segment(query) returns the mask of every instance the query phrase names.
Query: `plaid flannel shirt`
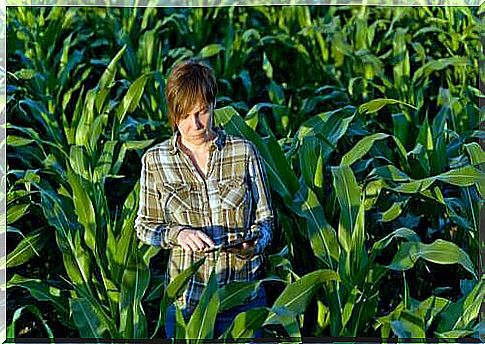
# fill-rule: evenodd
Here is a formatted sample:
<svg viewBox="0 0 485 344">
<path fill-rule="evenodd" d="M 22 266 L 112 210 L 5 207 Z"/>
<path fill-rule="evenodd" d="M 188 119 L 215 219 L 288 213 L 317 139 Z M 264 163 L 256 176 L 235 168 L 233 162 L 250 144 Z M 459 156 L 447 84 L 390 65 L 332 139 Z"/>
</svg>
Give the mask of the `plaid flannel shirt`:
<svg viewBox="0 0 485 344">
<path fill-rule="evenodd" d="M 138 238 L 145 243 L 171 250 L 167 275 L 167 282 L 200 259 L 206 257 L 204 264 L 193 277 L 181 298 L 177 301 L 178 305 L 190 313 L 194 310 L 208 281 L 211 271 L 215 268 L 218 284 L 222 286 L 232 281 L 252 281 L 262 277 L 263 258 L 262 252 L 272 239 L 273 213 L 262 160 L 252 143 L 244 139 L 226 135 L 223 130 L 216 129 L 216 138 L 211 142 L 207 174 L 205 178 L 199 173 L 190 159 L 177 145 L 179 133 L 175 133 L 170 139 L 151 148 L 143 155 L 140 185 L 140 205 L 135 225 Z M 235 254 L 224 251 L 210 253 L 196 252 L 185 252 L 176 242 L 179 232 L 186 228 L 202 230 L 214 241 L 215 245 L 227 245 L 245 239 L 257 238 L 256 253 L 252 258 L 244 259 Z"/>
</svg>

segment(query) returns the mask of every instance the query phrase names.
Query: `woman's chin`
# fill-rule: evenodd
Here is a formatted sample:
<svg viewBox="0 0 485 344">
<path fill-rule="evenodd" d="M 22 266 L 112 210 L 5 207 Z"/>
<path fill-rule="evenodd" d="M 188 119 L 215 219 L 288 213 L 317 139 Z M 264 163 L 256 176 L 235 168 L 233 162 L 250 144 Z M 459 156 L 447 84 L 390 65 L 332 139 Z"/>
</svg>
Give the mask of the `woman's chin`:
<svg viewBox="0 0 485 344">
<path fill-rule="evenodd" d="M 187 141 L 188 143 L 194 145 L 200 145 L 204 144 L 207 140 L 205 135 L 200 135 L 202 136 L 198 136 L 190 137 Z"/>
</svg>

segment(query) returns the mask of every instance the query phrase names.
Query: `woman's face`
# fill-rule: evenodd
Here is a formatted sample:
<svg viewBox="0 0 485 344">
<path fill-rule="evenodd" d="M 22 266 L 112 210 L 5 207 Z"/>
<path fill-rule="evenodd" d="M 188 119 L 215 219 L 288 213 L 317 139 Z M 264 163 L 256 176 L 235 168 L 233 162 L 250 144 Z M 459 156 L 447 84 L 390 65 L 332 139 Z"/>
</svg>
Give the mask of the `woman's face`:
<svg viewBox="0 0 485 344">
<path fill-rule="evenodd" d="M 200 145 L 211 139 L 211 132 L 213 117 L 213 105 L 208 105 L 203 102 L 198 101 L 189 112 L 187 117 L 180 120 L 177 124 L 178 129 L 184 141 L 190 144 L 196 145 Z"/>
</svg>

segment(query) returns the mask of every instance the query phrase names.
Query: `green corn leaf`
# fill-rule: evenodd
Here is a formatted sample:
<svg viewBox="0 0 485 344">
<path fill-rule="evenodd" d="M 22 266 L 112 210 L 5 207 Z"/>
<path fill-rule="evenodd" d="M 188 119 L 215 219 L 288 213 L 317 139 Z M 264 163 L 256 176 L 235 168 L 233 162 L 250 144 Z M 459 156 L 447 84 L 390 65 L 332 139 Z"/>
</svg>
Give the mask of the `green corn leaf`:
<svg viewBox="0 0 485 344">
<path fill-rule="evenodd" d="M 89 146 L 91 151 L 95 151 L 96 150 L 99 139 L 108 121 L 108 115 L 106 114 L 102 114 L 98 116 L 94 119 L 94 120 L 91 127 L 89 139 Z"/>
<path fill-rule="evenodd" d="M 390 322 L 391 328 L 394 333 L 400 338 L 426 338 L 423 319 L 414 315 L 412 312 L 405 310 L 401 313 L 399 320 L 395 320 Z"/>
<path fill-rule="evenodd" d="M 407 202 L 403 201 L 404 202 L 395 202 L 385 211 L 380 214 L 381 216 L 380 221 L 383 222 L 389 222 L 395 220 L 402 213 L 403 209 Z"/>
<path fill-rule="evenodd" d="M 426 190 L 432 186 L 436 179 L 436 177 L 429 177 L 431 178 L 427 178 L 419 180 L 414 180 L 410 182 L 406 183 L 402 183 L 395 187 L 388 187 L 392 190 L 402 193 L 408 193 L 412 194 L 421 192 Z"/>
<path fill-rule="evenodd" d="M 80 122 L 82 115 L 83 111 L 83 107 L 85 99 L 84 87 L 82 87 L 73 112 L 70 126 L 63 126 L 66 133 L 66 137 L 69 144 L 76 144 L 76 131 Z"/>
<path fill-rule="evenodd" d="M 104 116 L 107 109 L 104 105 L 105 105 L 105 101 L 108 96 L 110 93 L 111 89 L 109 88 L 101 88 L 97 90 L 96 94 L 95 103 L 95 107 L 96 111 Z"/>
<path fill-rule="evenodd" d="M 273 80 L 270 80 L 270 85 L 268 90 L 269 96 L 271 103 L 281 105 L 285 105 L 286 103 L 284 93 L 282 87 L 279 85 Z"/>
<path fill-rule="evenodd" d="M 379 197 L 382 190 L 386 185 L 385 181 L 381 179 L 377 179 L 379 180 L 374 180 L 366 184 L 364 189 L 363 191 L 365 198 L 364 202 L 365 210 L 368 211 L 375 205 Z"/>
<path fill-rule="evenodd" d="M 123 143 L 127 150 L 143 150 L 148 147 L 152 145 L 155 140 L 156 139 L 150 139 L 146 140 L 131 140 L 123 142 Z"/>
<path fill-rule="evenodd" d="M 479 330 L 479 326 L 481 325 L 477 325 L 474 329 L 470 330 L 454 330 L 450 331 L 440 332 L 435 331 L 434 334 L 435 334 L 437 338 L 452 339 L 462 338 L 467 337 L 478 336 Z"/>
<path fill-rule="evenodd" d="M 324 173 L 323 166 L 323 149 L 321 141 L 317 138 L 309 135 L 308 137 L 304 137 L 300 146 L 298 154 L 302 175 L 307 185 L 312 188 L 323 188 L 323 177 Z"/>
<path fill-rule="evenodd" d="M 335 230 L 328 222 L 325 215 L 324 210 L 316 195 L 309 187 L 302 183 L 301 187 L 293 201 L 291 209 L 297 214 L 306 220 L 307 235 L 309 239 L 315 255 L 323 262 L 326 262 L 329 268 L 333 267 L 332 259 L 338 262 L 339 254 L 339 247 Z"/>
<path fill-rule="evenodd" d="M 286 331 L 289 337 L 296 338 L 301 338 L 301 334 L 299 324 L 297 320 L 297 314 L 284 307 L 271 307 L 269 315 L 267 319 L 272 318 L 275 324 L 281 324 Z M 267 323 L 263 323 L 263 327 L 264 325 Z"/>
<path fill-rule="evenodd" d="M 296 315 L 304 312 L 316 292 L 322 287 L 324 283 L 331 281 L 338 281 L 339 277 L 337 273 L 331 270 L 317 270 L 302 277 L 294 283 L 287 285 L 283 291 L 273 304 L 272 309 L 285 308 Z M 266 320 L 264 324 L 276 324 L 280 322 L 277 319 L 276 310 L 275 313 L 271 313 Z"/>
<path fill-rule="evenodd" d="M 152 74 L 144 74 L 136 79 L 133 83 L 129 88 L 126 94 L 123 98 L 117 109 L 116 113 L 119 123 L 123 123 L 124 120 L 127 113 L 133 112 L 135 108 L 139 105 L 140 100 L 142 96 L 147 82 L 151 75 Z"/>
<path fill-rule="evenodd" d="M 34 69 L 25 69 L 25 68 L 16 72 L 15 75 L 21 79 L 28 80 L 34 78 L 37 73 Z"/>
<path fill-rule="evenodd" d="M 279 145 L 275 139 L 270 137 L 264 142 L 244 121 L 232 107 L 226 107 L 215 111 L 215 119 L 217 124 L 222 124 L 228 133 L 245 138 L 253 142 L 263 158 L 268 176 L 268 180 L 271 186 L 286 202 L 290 203 L 293 195 L 298 189 L 298 181 L 296 176 L 289 164 Z"/>
<path fill-rule="evenodd" d="M 80 178 L 69 169 L 68 170 L 67 177 L 73 192 L 73 196 L 74 210 L 77 216 L 79 223 L 81 223 L 85 229 L 84 234 L 84 239 L 87 245 L 92 251 L 93 253 L 96 252 L 96 215 L 94 207 L 89 195 Z"/>
<path fill-rule="evenodd" d="M 263 108 L 272 106 L 272 104 L 268 103 L 258 103 L 253 106 L 247 113 L 244 119 L 246 124 L 254 131 L 255 131 L 259 121 L 259 113 Z"/>
<path fill-rule="evenodd" d="M 30 205 L 31 204 L 14 204 L 16 205 L 8 206 L 7 211 L 6 217 L 7 225 L 11 225 L 17 221 L 22 217 L 27 214 L 27 210 L 29 209 Z"/>
<path fill-rule="evenodd" d="M 439 187 L 435 187 L 431 190 L 426 190 L 420 193 L 423 195 L 441 204 L 445 205 L 446 203 L 443 195 Z"/>
<path fill-rule="evenodd" d="M 62 147 L 63 139 L 61 134 L 62 132 L 56 117 L 54 115 L 53 110 L 47 109 L 46 104 L 40 101 L 35 101 L 29 98 L 25 98 L 19 101 L 18 103 L 20 107 L 27 106 L 30 110 L 31 116 L 35 121 L 40 129 L 46 132 L 47 137 L 46 141 L 50 142 L 51 144 L 60 148 Z"/>
<path fill-rule="evenodd" d="M 74 326 L 69 319 L 69 311 L 67 298 L 61 296 L 61 290 L 43 281 L 36 279 L 28 278 L 15 274 L 7 283 L 7 288 L 18 287 L 28 290 L 32 297 L 39 301 L 46 301 L 53 305 L 60 316 L 63 324 L 72 328 Z"/>
<path fill-rule="evenodd" d="M 373 253 L 377 252 L 387 247 L 391 243 L 393 239 L 398 238 L 402 238 L 408 241 L 420 242 L 419 236 L 412 230 L 408 228 L 403 227 L 393 231 L 393 232 L 389 234 L 375 243 L 372 248 Z"/>
<path fill-rule="evenodd" d="M 459 300 L 455 303 L 450 304 L 448 308 L 441 313 L 441 320 L 437 327 L 436 331 L 439 333 L 443 333 L 447 331 L 459 331 L 471 329 L 479 315 L 481 305 L 485 296 L 485 282 L 483 277 L 474 287 L 470 293 Z"/>
<path fill-rule="evenodd" d="M 28 145 L 34 142 L 35 142 L 35 140 L 19 136 L 12 135 L 8 135 L 7 138 L 7 145 L 13 147 L 20 147 Z"/>
<path fill-rule="evenodd" d="M 358 109 L 359 113 L 367 114 L 371 114 L 377 112 L 385 106 L 388 105 L 399 104 L 404 105 L 411 108 L 415 110 L 418 110 L 414 106 L 405 102 L 399 100 L 393 99 L 388 99 L 378 98 L 380 99 L 375 99 L 361 105 L 360 105 Z"/>
<path fill-rule="evenodd" d="M 175 334 L 175 339 L 186 339 L 187 337 L 187 325 L 181 309 L 181 307 L 180 309 L 176 303 L 175 305 L 176 309 L 176 313 Z"/>
<path fill-rule="evenodd" d="M 357 298 L 360 292 L 356 286 L 355 286 L 350 293 L 350 294 L 346 302 L 342 312 L 342 332 L 344 331 L 347 324 L 350 319 L 351 316 L 354 308 L 355 307 Z"/>
<path fill-rule="evenodd" d="M 485 182 L 485 174 L 476 168 L 472 166 L 465 166 L 465 167 L 452 170 L 448 172 L 436 176 L 437 179 L 444 182 L 454 185 L 461 186 L 461 187 L 470 186 L 474 184 L 478 186 L 482 187 Z"/>
<path fill-rule="evenodd" d="M 7 268 L 11 268 L 20 265 L 24 264 L 30 260 L 35 257 L 41 257 L 39 253 L 45 245 L 49 238 L 44 228 L 40 228 L 31 232 L 21 240 L 14 250 L 7 255 Z"/>
<path fill-rule="evenodd" d="M 87 180 L 91 180 L 91 175 L 89 165 L 87 158 L 87 155 L 83 146 L 76 146 L 74 145 L 70 147 L 69 161 L 73 171 L 78 175 L 82 177 Z"/>
<path fill-rule="evenodd" d="M 403 145 L 407 145 L 408 142 L 411 125 L 411 119 L 403 113 L 401 112 L 402 113 L 398 113 L 392 114 L 393 128 L 393 133 L 395 137 L 399 139 L 399 140 Z"/>
<path fill-rule="evenodd" d="M 260 287 L 261 281 L 244 282 L 240 281 L 235 281 L 226 285 L 218 290 L 217 293 L 219 294 L 220 304 L 219 308 L 221 312 L 225 311 L 232 308 L 236 306 L 242 305 L 251 295 L 255 293 L 258 288 Z"/>
<path fill-rule="evenodd" d="M 190 267 L 183 271 L 174 278 L 167 287 L 160 303 L 160 310 L 158 322 L 154 332 L 150 338 L 153 339 L 158 332 L 161 326 L 165 323 L 166 311 L 170 303 L 182 295 L 192 277 L 199 269 L 204 263 L 205 257 L 190 266 Z"/>
<path fill-rule="evenodd" d="M 399 84 L 404 82 L 402 78 L 409 77 L 410 73 L 410 67 L 409 52 L 407 46 L 406 36 L 408 29 L 401 28 L 397 28 L 393 37 L 392 41 L 393 53 L 393 57 L 397 59 L 397 63 L 393 67 L 393 73 L 395 82 Z"/>
<path fill-rule="evenodd" d="M 77 255 L 78 251 L 70 228 L 76 228 L 76 222 L 73 218 L 74 212 L 67 202 L 58 197 L 54 192 L 44 188 L 41 192 L 41 201 L 44 214 L 50 225 L 55 228 L 56 241 L 62 255 L 64 266 L 69 277 L 74 284 L 81 286 L 86 285 L 90 279 L 89 271 L 83 269 L 86 254 Z M 79 229 L 76 232 L 79 237 Z"/>
<path fill-rule="evenodd" d="M 464 146 L 470 158 L 471 162 L 471 164 L 475 166 L 481 164 L 485 162 L 485 153 L 477 142 L 471 142 L 473 143 L 465 144 Z"/>
<path fill-rule="evenodd" d="M 172 282 L 167 286 L 166 293 L 167 297 L 173 300 L 181 296 L 187 285 L 190 279 L 198 270 L 204 263 L 206 257 L 204 257 L 176 276 Z"/>
<path fill-rule="evenodd" d="M 7 226 L 6 229 L 6 233 L 14 233 L 24 238 L 25 237 L 23 233 L 17 228 L 12 226 Z M 6 223 L 5 222 L 3 218 L 2 220 L 2 224 Z"/>
<path fill-rule="evenodd" d="M 317 136 L 320 138 L 325 138 L 331 152 L 333 151 L 337 142 L 347 131 L 350 124 L 353 120 L 356 114 L 354 106 L 346 106 L 342 108 L 332 111 L 322 113 L 312 117 L 303 123 L 300 127 L 296 135 L 297 139 L 301 141 L 306 136 Z"/>
<path fill-rule="evenodd" d="M 382 330 L 386 332 L 392 328 L 392 329 L 397 336 L 404 338 L 415 337 L 417 338 L 425 336 L 425 332 L 429 329 L 437 316 L 450 304 L 449 300 L 435 296 L 432 296 L 421 302 L 413 299 L 409 299 L 409 309 L 404 309 L 404 302 L 402 302 L 387 316 L 379 318 L 379 322 L 384 325 Z"/>
<path fill-rule="evenodd" d="M 414 83 L 430 76 L 431 73 L 442 70 L 450 66 L 459 67 L 463 67 L 469 64 L 467 57 L 453 56 L 453 57 L 437 59 L 438 60 L 432 60 L 428 62 L 424 65 L 416 70 L 413 75 L 412 82 Z"/>
<path fill-rule="evenodd" d="M 349 253 L 351 249 L 351 236 L 354 230 L 361 201 L 360 196 L 360 189 L 349 165 L 342 165 L 337 167 L 332 167 L 333 183 L 337 198 L 341 209 L 339 227 L 339 240 L 343 247 Z"/>
<path fill-rule="evenodd" d="M 111 321 L 106 315 L 99 306 L 94 304 L 85 298 L 75 298 L 69 300 L 70 307 L 73 317 L 73 319 L 82 338 L 118 338 L 117 333 L 112 333 L 111 329 L 113 324 L 110 324 Z"/>
<path fill-rule="evenodd" d="M 18 203 L 15 201 L 19 201 L 26 197 L 30 196 L 34 194 L 34 192 L 30 192 L 22 189 L 14 190 L 11 189 L 7 191 L 7 205 L 8 209 L 13 203 Z M 26 183 L 22 181 L 19 184 L 17 180 L 17 185 Z"/>
<path fill-rule="evenodd" d="M 110 174 L 111 169 L 113 162 L 115 159 L 114 155 L 117 143 L 117 141 L 108 141 L 104 143 L 103 150 L 99 159 L 96 164 L 93 175 L 93 182 L 100 182 L 102 179 Z"/>
<path fill-rule="evenodd" d="M 365 273 L 368 260 L 368 256 L 365 247 L 365 209 L 364 202 L 362 202 L 359 207 L 357 216 L 355 226 L 352 233 L 351 240 L 351 248 L 354 257 L 352 262 L 354 266 L 353 270 L 354 280 L 359 280 Z"/>
<path fill-rule="evenodd" d="M 439 239 L 430 244 L 424 244 L 420 242 L 406 242 L 401 244 L 398 251 L 390 264 L 386 268 L 399 271 L 404 271 L 413 267 L 416 261 L 420 258 L 438 264 L 459 264 L 468 271 L 475 277 L 476 277 L 475 269 L 467 253 L 462 250 L 455 244 L 451 242 Z"/>
<path fill-rule="evenodd" d="M 411 298 L 411 303 L 418 302 L 412 306 L 412 312 L 416 315 L 425 320 L 425 328 L 429 329 L 435 319 L 451 302 L 447 299 L 435 296 L 432 296 L 421 302 L 416 301 Z"/>
<path fill-rule="evenodd" d="M 259 307 L 243 312 L 239 313 L 234 320 L 232 324 L 221 337 L 227 339 L 240 339 L 253 338 L 254 332 L 261 328 L 269 313 L 269 310 L 265 307 Z"/>
<path fill-rule="evenodd" d="M 201 298 L 190 319 L 187 325 L 187 337 L 193 339 L 208 339 L 213 337 L 214 328 L 217 314 L 220 302 L 217 292 L 217 274 L 213 271 L 206 286 L 203 291 Z"/>
<path fill-rule="evenodd" d="M 416 144 L 420 144 L 428 151 L 432 150 L 434 149 L 433 144 L 433 138 L 429 124 L 427 115 L 426 115 L 424 120 L 420 127 L 417 139 Z"/>
<path fill-rule="evenodd" d="M 120 322 L 119 330 L 122 338 L 146 338 L 148 334 L 147 329 L 147 320 L 142 305 L 142 300 L 149 285 L 150 279 L 150 273 L 149 268 L 142 259 L 141 252 L 137 249 L 136 245 L 132 245 L 132 251 L 126 267 L 123 274 L 120 292 L 120 300 L 119 304 Z"/>
<path fill-rule="evenodd" d="M 116 68 L 118 64 L 119 61 L 127 48 L 125 44 L 115 56 L 109 64 L 105 71 L 103 73 L 100 79 L 99 84 L 99 88 L 102 89 L 111 87 L 112 83 L 113 83 L 116 73 Z"/>
<path fill-rule="evenodd" d="M 90 150 L 89 141 L 91 130 L 91 126 L 95 117 L 95 110 L 94 105 L 95 103 L 96 93 L 94 89 L 92 89 L 87 92 L 83 108 L 76 128 L 75 135 L 75 144 L 78 146 L 83 146 Z"/>
<path fill-rule="evenodd" d="M 263 67 L 262 67 L 265 73 L 267 78 L 271 80 L 273 79 L 273 69 L 272 65 L 267 56 L 265 52 L 263 52 Z"/>
<path fill-rule="evenodd" d="M 203 48 L 201 50 L 198 55 L 199 57 L 203 59 L 212 57 L 218 54 L 225 49 L 222 45 L 214 43 L 206 46 Z"/>
<path fill-rule="evenodd" d="M 439 134 L 434 145 L 434 150 L 431 152 L 429 152 L 431 169 L 432 173 L 442 173 L 447 170 L 448 166 L 448 155 L 446 149 L 445 135 Z"/>
<path fill-rule="evenodd" d="M 115 237 L 116 235 L 108 236 L 107 249 L 107 253 L 109 268 L 111 275 L 115 281 L 121 281 L 123 269 L 127 264 L 130 254 L 131 245 L 135 243 L 134 226 L 137 213 L 139 198 L 139 180 L 124 202 L 120 220 L 121 228 L 117 231 L 119 235 Z"/>
<path fill-rule="evenodd" d="M 297 192 L 299 185 L 298 180 L 295 173 L 287 159 L 280 145 L 274 136 L 268 136 L 263 138 L 260 145 L 255 144 L 257 149 L 261 154 L 265 163 L 266 172 L 270 185 L 273 185 L 271 181 L 278 177 L 278 181 L 277 186 L 280 183 L 286 183 L 285 190 L 281 187 L 280 194 L 285 196 L 283 199 L 289 203 L 291 202 L 292 195 Z M 278 192 L 279 188 L 272 188 Z"/>
<path fill-rule="evenodd" d="M 351 165 L 362 158 L 366 154 L 367 154 L 372 147 L 375 141 L 384 139 L 390 136 L 382 133 L 377 133 L 372 135 L 365 137 L 356 143 L 352 149 L 343 156 L 341 161 L 341 165 Z"/>
<path fill-rule="evenodd" d="M 81 242 L 81 231 L 77 230 L 74 234 L 74 238 L 69 241 L 72 241 L 72 251 L 63 258 L 68 258 L 69 256 L 73 256 L 77 265 L 77 267 L 80 271 L 82 275 L 83 279 L 81 283 L 83 283 L 86 285 L 82 285 L 81 288 L 89 288 L 88 281 L 90 281 L 91 271 L 92 273 L 91 257 Z M 73 234 L 69 233 L 69 237 Z"/>
</svg>

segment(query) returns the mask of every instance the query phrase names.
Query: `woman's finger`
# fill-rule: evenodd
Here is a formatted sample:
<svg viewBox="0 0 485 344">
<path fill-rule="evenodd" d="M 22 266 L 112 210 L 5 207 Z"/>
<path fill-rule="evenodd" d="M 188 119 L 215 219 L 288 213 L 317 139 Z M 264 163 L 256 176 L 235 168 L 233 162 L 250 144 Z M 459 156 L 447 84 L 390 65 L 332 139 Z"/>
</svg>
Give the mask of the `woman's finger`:
<svg viewBox="0 0 485 344">
<path fill-rule="evenodd" d="M 191 237 L 188 237 L 186 243 L 189 248 L 189 251 L 195 252 L 198 251 L 198 247 L 197 246 L 190 238 Z"/>
<path fill-rule="evenodd" d="M 180 245 L 184 251 L 189 251 L 190 249 L 186 243 L 185 242 L 181 242 Z"/>
<path fill-rule="evenodd" d="M 200 239 L 210 248 L 214 248 L 215 246 L 214 242 L 213 241 L 208 235 L 201 231 L 197 231 L 197 234 Z"/>
<path fill-rule="evenodd" d="M 206 245 L 200 238 L 197 234 L 198 233 L 194 233 L 194 234 L 190 236 L 190 238 L 196 247 L 199 251 L 203 250 L 206 246 Z"/>
</svg>

